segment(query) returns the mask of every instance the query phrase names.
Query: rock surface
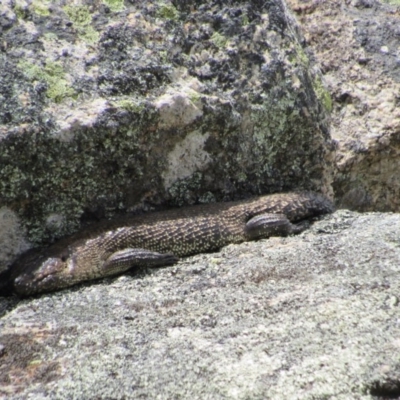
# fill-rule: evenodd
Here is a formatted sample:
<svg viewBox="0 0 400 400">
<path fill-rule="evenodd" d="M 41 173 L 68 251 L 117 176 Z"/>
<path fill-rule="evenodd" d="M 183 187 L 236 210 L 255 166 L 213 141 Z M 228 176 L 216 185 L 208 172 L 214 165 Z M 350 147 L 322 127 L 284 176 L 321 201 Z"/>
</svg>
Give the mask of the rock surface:
<svg viewBox="0 0 400 400">
<path fill-rule="evenodd" d="M 331 134 L 338 144 L 336 160 L 336 174 L 333 185 L 336 197 L 342 206 L 361 211 L 371 210 L 392 211 L 400 211 L 400 117 L 400 2 L 396 0 L 379 1 L 375 0 L 353 0 L 349 1 L 335 0 L 324 1 L 306 0 L 287 0 L 296 13 L 307 42 L 321 67 L 325 82 L 332 96 L 332 117 Z"/>
<path fill-rule="evenodd" d="M 332 167 L 332 145 L 328 130 L 329 95 L 323 88 L 319 71 L 306 55 L 301 34 L 293 17 L 282 0 L 221 2 L 217 1 L 132 1 L 112 0 L 67 2 L 4 0 L 0 8 L 1 39 L 0 52 L 0 205 L 19 218 L 26 237 L 36 245 L 77 231 L 82 223 L 129 210 L 148 209 L 161 204 L 177 205 L 237 199 L 251 195 L 299 188 L 323 191 L 331 195 Z"/>
<path fill-rule="evenodd" d="M 119 209 L 147 208 L 165 201 L 176 204 L 229 199 L 252 193 L 280 190 L 293 185 L 330 190 L 332 151 L 325 109 L 333 108 L 332 134 L 337 143 L 337 172 L 332 183 L 340 204 L 357 210 L 399 210 L 399 20 L 398 1 L 355 0 L 343 1 L 288 0 L 305 32 L 306 44 L 282 2 L 233 2 L 229 7 L 217 1 L 146 2 L 140 11 L 136 2 L 103 0 L 85 7 L 59 2 L 19 1 L 0 4 L 0 94 L 0 244 L 0 268 L 29 245 L 24 238 L 39 242 L 74 231 L 82 220 L 112 215 Z M 193 399 L 400 399 L 400 273 L 400 214 L 358 213 L 342 210 L 317 222 L 302 235 L 229 246 L 216 253 L 191 257 L 170 268 L 142 271 L 30 299 L 0 298 L 0 397 L 11 399 L 138 399 L 172 398 Z M 319 62 L 333 98 L 324 91 L 316 62 Z M 139 58 L 143 63 L 135 70 Z"/>
<path fill-rule="evenodd" d="M 342 210 L 315 223 L 309 230 L 296 237 L 278 238 L 229 246 L 216 253 L 191 257 L 172 267 L 125 276 L 21 301 L 11 298 L 0 299 L 3 316 L 0 320 L 0 394 L 9 399 L 35 398 L 40 399 L 138 399 L 172 398 L 193 399 L 369 399 L 398 398 L 400 394 L 400 366 L 399 362 L 400 312 L 399 298 L 400 288 L 400 214 L 359 213 Z"/>
</svg>

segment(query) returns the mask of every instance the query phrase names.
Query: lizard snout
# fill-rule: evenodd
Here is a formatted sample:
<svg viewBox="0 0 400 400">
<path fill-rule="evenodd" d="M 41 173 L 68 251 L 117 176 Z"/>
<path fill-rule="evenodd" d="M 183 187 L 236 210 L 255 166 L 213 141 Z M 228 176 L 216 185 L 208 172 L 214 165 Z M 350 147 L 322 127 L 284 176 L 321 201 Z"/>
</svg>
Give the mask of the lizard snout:
<svg viewBox="0 0 400 400">
<path fill-rule="evenodd" d="M 14 288 L 17 293 L 23 295 L 28 295 L 35 292 L 40 292 L 46 290 L 51 290 L 58 280 L 57 278 L 62 275 L 63 272 L 67 266 L 67 263 L 61 258 L 52 257 L 46 260 L 36 269 L 20 275 L 15 278 L 14 283 Z"/>
</svg>

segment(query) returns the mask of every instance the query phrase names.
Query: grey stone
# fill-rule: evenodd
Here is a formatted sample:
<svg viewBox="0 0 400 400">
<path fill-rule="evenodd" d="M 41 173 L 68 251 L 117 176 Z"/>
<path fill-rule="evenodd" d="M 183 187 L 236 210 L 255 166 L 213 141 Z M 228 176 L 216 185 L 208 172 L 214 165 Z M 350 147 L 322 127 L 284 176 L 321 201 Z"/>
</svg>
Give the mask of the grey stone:
<svg viewBox="0 0 400 400">
<path fill-rule="evenodd" d="M 0 299 L 3 316 L 0 320 L 0 394 L 10 399 L 33 397 L 39 399 L 123 398 L 242 399 L 363 399 L 395 398 L 400 395 L 400 370 L 398 361 L 400 329 L 399 295 L 400 291 L 400 215 L 372 213 L 363 214 L 342 210 L 317 222 L 307 231 L 298 236 L 271 239 L 228 246 L 217 253 L 200 255 L 186 259 L 173 267 L 140 272 L 22 301 L 11 298 Z"/>
<path fill-rule="evenodd" d="M 237 199 L 259 194 L 301 188 L 331 193 L 333 147 L 328 133 L 329 95 L 323 87 L 320 73 L 308 55 L 295 20 L 282 0 L 262 1 L 165 1 L 127 2 L 106 0 L 79 5 L 75 3 L 38 1 L 17 3 L 7 0 L 2 2 L 1 12 L 3 31 L 0 67 L 0 206 L 7 206 L 17 214 L 26 233 L 22 238 L 37 246 L 74 232 L 86 223 L 130 210 L 147 210 L 162 205 L 180 205 L 197 203 L 209 199 L 217 201 Z"/>
<path fill-rule="evenodd" d="M 332 115 L 331 134 L 337 145 L 335 165 L 336 169 L 333 185 L 336 199 L 340 206 L 360 211 L 400 211 L 400 165 L 399 161 L 400 147 L 399 135 L 400 129 L 400 112 L 398 95 L 400 88 L 400 27 L 398 13 L 400 3 L 396 0 L 330 1 L 296 0 L 288 0 L 289 5 L 296 13 L 307 43 L 321 67 L 324 79 L 332 96 Z"/>
</svg>

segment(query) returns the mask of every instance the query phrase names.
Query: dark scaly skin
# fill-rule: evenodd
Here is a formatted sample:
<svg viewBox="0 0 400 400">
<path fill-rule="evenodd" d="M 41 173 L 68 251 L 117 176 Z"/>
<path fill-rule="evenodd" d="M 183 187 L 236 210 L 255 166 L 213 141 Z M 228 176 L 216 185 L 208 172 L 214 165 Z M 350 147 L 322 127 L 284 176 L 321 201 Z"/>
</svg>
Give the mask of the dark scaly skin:
<svg viewBox="0 0 400 400">
<path fill-rule="evenodd" d="M 109 221 L 62 240 L 45 249 L 29 252 L 21 256 L 4 276 L 8 275 L 8 291 L 13 291 L 22 296 L 61 289 L 85 281 L 121 273 L 135 266 L 159 266 L 172 264 L 182 257 L 204 252 L 214 251 L 226 245 L 276 235 L 285 235 L 299 232 L 305 228 L 304 224 L 291 224 L 302 220 L 334 211 L 331 202 L 321 195 L 310 193 L 289 193 L 263 196 L 243 201 L 200 205 L 130 217 L 121 222 Z"/>
</svg>

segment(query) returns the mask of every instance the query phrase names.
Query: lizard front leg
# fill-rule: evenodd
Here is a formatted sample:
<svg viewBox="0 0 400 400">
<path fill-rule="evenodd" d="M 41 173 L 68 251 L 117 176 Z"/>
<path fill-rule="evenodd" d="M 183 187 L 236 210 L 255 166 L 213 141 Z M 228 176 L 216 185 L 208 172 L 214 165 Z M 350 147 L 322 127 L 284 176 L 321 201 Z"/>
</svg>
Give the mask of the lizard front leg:
<svg viewBox="0 0 400 400">
<path fill-rule="evenodd" d="M 296 234 L 301 232 L 309 226 L 308 220 L 297 224 L 292 224 L 285 214 L 270 214 L 263 214 L 255 216 L 248 221 L 245 226 L 245 233 L 249 240 L 253 240 L 270 237 L 271 236 L 286 236 L 290 234 Z"/>
<path fill-rule="evenodd" d="M 177 262 L 178 258 L 174 254 L 168 253 L 163 254 L 145 249 L 135 248 L 128 248 L 115 252 L 110 256 L 109 256 L 101 267 L 107 274 L 114 274 L 125 271 L 133 267 L 154 267 L 171 265 Z"/>
</svg>

